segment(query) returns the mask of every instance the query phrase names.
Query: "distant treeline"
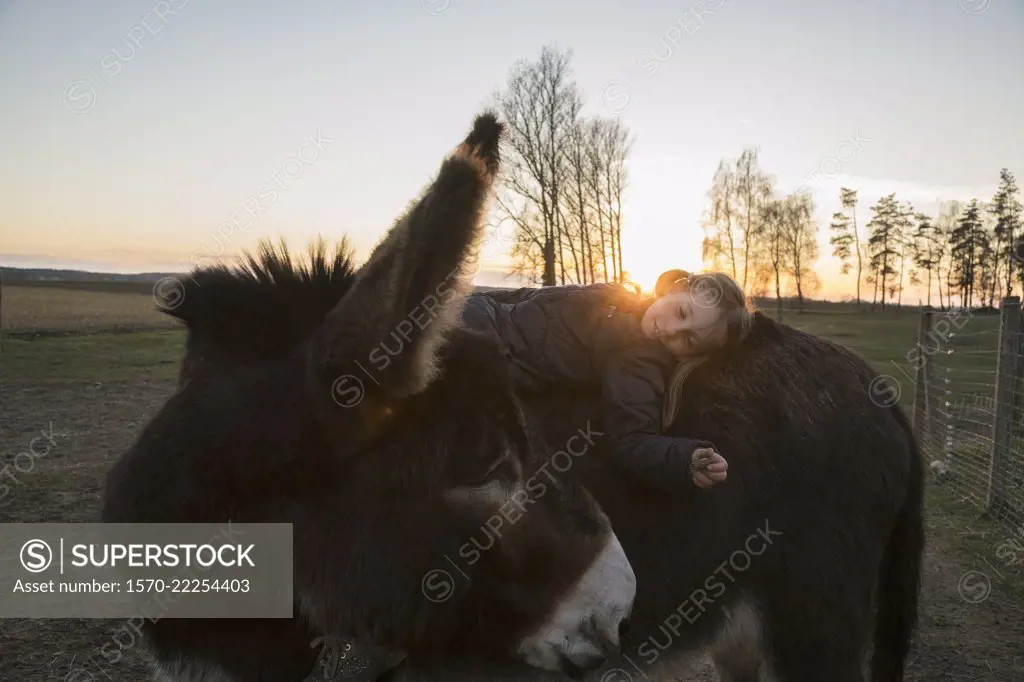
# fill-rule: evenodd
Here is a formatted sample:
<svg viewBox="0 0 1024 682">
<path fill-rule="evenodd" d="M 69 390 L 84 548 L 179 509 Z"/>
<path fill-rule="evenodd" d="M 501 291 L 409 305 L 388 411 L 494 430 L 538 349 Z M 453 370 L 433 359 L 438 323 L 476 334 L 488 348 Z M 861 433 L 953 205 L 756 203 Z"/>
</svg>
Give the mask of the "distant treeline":
<svg viewBox="0 0 1024 682">
<path fill-rule="evenodd" d="M 64 269 L 28 268 L 0 267 L 0 283 L 10 286 L 44 287 L 122 293 L 152 294 L 154 283 L 169 273 L 146 273 L 128 274 L 106 273 Z"/>
<path fill-rule="evenodd" d="M 9 283 L 70 281 L 87 282 L 155 282 L 164 277 L 174 275 L 174 273 L 146 273 L 124 274 L 96 272 L 80 270 L 41 268 L 23 268 L 0 266 L 0 277 L 5 282 Z"/>
</svg>

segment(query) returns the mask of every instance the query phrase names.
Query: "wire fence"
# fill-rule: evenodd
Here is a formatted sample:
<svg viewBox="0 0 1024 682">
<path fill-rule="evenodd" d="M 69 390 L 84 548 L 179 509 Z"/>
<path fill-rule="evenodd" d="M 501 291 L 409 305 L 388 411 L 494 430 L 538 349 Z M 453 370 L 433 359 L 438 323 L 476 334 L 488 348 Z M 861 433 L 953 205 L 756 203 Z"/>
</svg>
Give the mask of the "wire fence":
<svg viewBox="0 0 1024 682">
<path fill-rule="evenodd" d="M 1019 298 L 1005 298 L 997 314 L 973 313 L 969 310 L 922 312 L 917 351 L 920 359 L 917 363 L 918 380 L 914 403 L 914 422 L 922 447 L 937 480 L 964 500 L 987 512 L 996 523 L 1012 532 L 1024 534 L 1024 394 L 1024 331 Z"/>
</svg>

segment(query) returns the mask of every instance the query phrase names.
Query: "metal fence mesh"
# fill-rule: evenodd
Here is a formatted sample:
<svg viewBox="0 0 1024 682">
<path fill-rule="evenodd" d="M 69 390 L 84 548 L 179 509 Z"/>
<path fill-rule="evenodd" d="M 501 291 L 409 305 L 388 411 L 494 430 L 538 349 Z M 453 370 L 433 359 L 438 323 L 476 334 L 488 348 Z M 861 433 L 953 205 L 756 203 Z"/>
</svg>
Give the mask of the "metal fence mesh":
<svg viewBox="0 0 1024 682">
<path fill-rule="evenodd" d="M 931 417 L 919 431 L 923 450 L 938 481 L 963 499 L 989 513 L 997 524 L 1013 532 L 1024 533 L 1024 399 L 1021 372 L 1024 367 L 1024 335 L 1019 328 L 1020 315 L 1011 316 L 1009 325 L 1006 313 L 1000 314 L 970 314 L 960 328 L 927 335 L 920 343 L 927 347 L 930 366 L 924 374 Z M 940 326 L 935 322 L 952 313 L 932 313 L 933 330 Z"/>
</svg>

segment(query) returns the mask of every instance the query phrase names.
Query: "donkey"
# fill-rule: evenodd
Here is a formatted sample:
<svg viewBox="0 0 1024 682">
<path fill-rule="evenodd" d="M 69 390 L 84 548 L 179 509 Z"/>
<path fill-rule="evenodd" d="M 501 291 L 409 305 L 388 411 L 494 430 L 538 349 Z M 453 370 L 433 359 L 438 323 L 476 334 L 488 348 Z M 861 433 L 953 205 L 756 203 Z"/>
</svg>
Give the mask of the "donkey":
<svg viewBox="0 0 1024 682">
<path fill-rule="evenodd" d="M 321 245 L 303 268 L 283 249 L 266 248 L 240 268 L 213 267 L 194 271 L 164 308 L 188 325 L 187 347 L 178 389 L 108 474 L 102 516 L 104 522 L 286 522 L 294 527 L 294 617 L 290 619 L 163 619 L 143 625 L 159 679 L 176 681 L 300 681 L 312 674 L 318 653 L 311 640 L 328 637 L 367 642 L 416 655 L 483 653 L 499 659 L 513 658 L 545 670 L 582 674 L 616 651 L 636 594 L 635 575 L 604 513 L 585 489 L 553 478 L 516 525 L 486 545 L 473 541 L 488 521 L 524 495 L 525 473 L 543 453 L 543 445 L 530 433 L 495 346 L 457 327 L 472 255 L 499 160 L 502 127 L 492 114 L 483 114 L 423 194 L 395 224 L 357 272 L 345 244 L 333 257 Z M 458 559 L 458 577 L 445 569 Z"/>
<path fill-rule="evenodd" d="M 730 460 L 729 480 L 709 490 L 689 490 L 670 495 L 646 489 L 618 475 L 600 443 L 580 456 L 551 457 L 552 466 L 565 478 L 588 488 L 608 515 L 637 574 L 638 592 L 629 630 L 622 643 L 622 656 L 588 679 L 612 682 L 683 679 L 679 669 L 693 649 L 708 651 L 723 682 L 863 682 L 865 654 L 872 646 L 871 681 L 901 681 L 916 618 L 923 543 L 923 466 L 914 435 L 903 411 L 889 399 L 893 394 L 862 359 L 846 349 L 756 314 L 751 334 L 736 352 L 706 361 L 684 379 L 668 433 L 710 440 Z M 389 682 L 445 682 L 546 680 L 547 676 L 476 656 L 460 660 L 413 657 L 387 678 Z M 600 430 L 593 390 L 568 390 L 522 398 L 532 422 L 551 443 L 565 443 L 581 420 L 593 419 Z"/>
</svg>

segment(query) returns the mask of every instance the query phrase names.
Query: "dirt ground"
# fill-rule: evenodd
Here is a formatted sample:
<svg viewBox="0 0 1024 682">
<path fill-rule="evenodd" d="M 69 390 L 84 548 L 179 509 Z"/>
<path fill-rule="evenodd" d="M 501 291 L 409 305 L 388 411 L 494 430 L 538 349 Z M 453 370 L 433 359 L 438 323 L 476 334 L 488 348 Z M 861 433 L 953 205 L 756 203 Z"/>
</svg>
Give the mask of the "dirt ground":
<svg viewBox="0 0 1024 682">
<path fill-rule="evenodd" d="M 104 382 L 0 385 L 0 467 L 10 463 L 42 429 L 51 429 L 57 447 L 44 457 L 34 458 L 30 467 L 22 461 L 23 473 L 10 468 L 18 482 L 4 481 L 11 489 L 0 502 L 0 522 L 85 522 L 98 518 L 103 476 L 110 463 L 135 440 L 137 433 L 171 393 L 174 384 L 164 381 Z M 952 532 L 973 532 L 950 530 L 947 517 L 935 511 L 929 514 L 930 544 L 926 558 L 920 627 L 908 679 L 923 682 L 991 680 L 1001 682 L 1024 681 L 1024 610 L 1015 586 L 1021 584 L 1021 569 L 994 563 L 996 539 L 982 543 L 993 551 L 970 557 L 947 547 Z M 83 682 L 148 679 L 145 658 L 122 622 L 97 620 L 0 620 L 0 680 Z M 115 638 L 125 649 L 122 660 L 112 663 L 100 653 L 101 647 Z M 706 666 L 698 665 L 684 680 L 712 680 Z M 979 585 L 981 572 L 991 581 Z"/>
</svg>

